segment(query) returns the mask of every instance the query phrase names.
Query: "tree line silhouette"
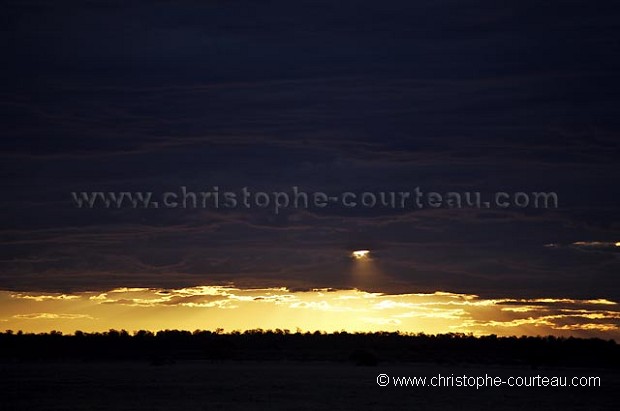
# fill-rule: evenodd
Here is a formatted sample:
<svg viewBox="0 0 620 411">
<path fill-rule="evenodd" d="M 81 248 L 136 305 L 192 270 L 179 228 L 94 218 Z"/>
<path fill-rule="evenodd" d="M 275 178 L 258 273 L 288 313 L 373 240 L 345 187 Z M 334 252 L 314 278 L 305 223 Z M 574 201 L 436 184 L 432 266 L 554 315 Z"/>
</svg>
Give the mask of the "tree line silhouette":
<svg viewBox="0 0 620 411">
<path fill-rule="evenodd" d="M 293 361 L 332 361 L 351 362 L 361 365 L 374 365 L 380 362 L 408 362 L 506 364 L 541 366 L 555 366 L 620 367 L 620 346 L 612 340 L 552 337 L 500 337 L 493 335 L 477 337 L 469 334 L 454 333 L 433 335 L 392 332 L 358 333 L 339 332 L 331 333 L 316 332 L 292 333 L 287 330 L 254 330 L 226 333 L 219 329 L 215 331 L 198 330 L 193 332 L 176 330 L 153 332 L 142 330 L 130 334 L 126 330 L 89 333 L 79 331 L 66 335 L 56 331 L 38 334 L 7 331 L 0 334 L 0 361 L 30 362 L 36 361 L 148 361 L 154 365 L 168 364 L 183 360 L 202 360 L 221 361 L 226 360 Z"/>
</svg>

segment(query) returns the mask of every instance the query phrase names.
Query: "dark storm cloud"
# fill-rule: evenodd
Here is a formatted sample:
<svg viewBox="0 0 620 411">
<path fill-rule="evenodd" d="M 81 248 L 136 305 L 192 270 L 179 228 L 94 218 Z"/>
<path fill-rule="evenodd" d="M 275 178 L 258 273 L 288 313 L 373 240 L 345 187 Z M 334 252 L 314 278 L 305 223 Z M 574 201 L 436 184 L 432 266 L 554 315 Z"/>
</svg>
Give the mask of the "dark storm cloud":
<svg viewBox="0 0 620 411">
<path fill-rule="evenodd" d="M 21 1 L 3 3 L 3 26 L 8 40 L 0 48 L 5 62 L 0 99 L 3 123 L 1 232 L 0 287 L 18 290 L 91 290 L 127 286 L 180 287 L 212 283 L 294 287 L 356 287 L 347 253 L 353 247 L 372 247 L 383 279 L 371 287 L 392 292 L 447 290 L 495 296 L 568 296 L 578 298 L 620 298 L 617 253 L 581 253 L 573 247 L 544 248 L 544 244 L 571 244 L 587 239 L 604 242 L 619 241 L 618 206 L 618 120 L 619 12 L 612 2 L 575 1 L 558 3 L 469 1 L 363 2 L 83 2 Z M 71 202 L 70 191 L 169 191 L 183 185 L 197 191 L 215 186 L 235 191 L 244 186 L 278 192 L 297 185 L 309 191 L 410 190 L 417 186 L 430 191 L 556 191 L 560 197 L 559 210 L 296 210 L 277 215 L 259 210 L 77 210 Z"/>
</svg>

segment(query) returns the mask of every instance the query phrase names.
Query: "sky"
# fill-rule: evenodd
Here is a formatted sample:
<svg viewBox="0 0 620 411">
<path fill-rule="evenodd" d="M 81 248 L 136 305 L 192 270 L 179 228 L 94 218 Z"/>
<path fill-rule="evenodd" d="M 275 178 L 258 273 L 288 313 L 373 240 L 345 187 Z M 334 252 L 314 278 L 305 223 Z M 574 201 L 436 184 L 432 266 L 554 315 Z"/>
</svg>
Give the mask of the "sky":
<svg viewBox="0 0 620 411">
<path fill-rule="evenodd" d="M 619 116 L 620 9 L 614 1 L 368 1 L 7 1 L 2 2 L 0 101 L 2 124 L 0 230 L 0 328 L 30 330 L 208 328 L 240 329 L 255 328 L 388 330 L 514 334 L 591 335 L 618 338 L 620 326 Z M 478 192 L 486 199 L 517 193 L 555 193 L 555 207 L 518 206 L 462 207 L 364 206 L 361 193 L 412 193 L 417 189 L 425 193 Z M 356 193 L 356 206 L 339 203 L 275 209 L 273 193 L 292 193 L 295 187 L 311 196 L 317 192 L 342 199 L 343 193 Z M 150 193 L 160 206 L 106 206 L 101 202 L 79 207 L 80 193 Z M 238 205 L 181 207 L 184 191 L 236 193 Z M 264 207 L 255 195 L 246 208 L 240 198 L 244 189 L 272 196 Z M 370 249 L 370 258 L 359 260 L 350 255 L 356 249 Z M 319 311 L 331 313 L 330 321 L 320 319 Z"/>
</svg>

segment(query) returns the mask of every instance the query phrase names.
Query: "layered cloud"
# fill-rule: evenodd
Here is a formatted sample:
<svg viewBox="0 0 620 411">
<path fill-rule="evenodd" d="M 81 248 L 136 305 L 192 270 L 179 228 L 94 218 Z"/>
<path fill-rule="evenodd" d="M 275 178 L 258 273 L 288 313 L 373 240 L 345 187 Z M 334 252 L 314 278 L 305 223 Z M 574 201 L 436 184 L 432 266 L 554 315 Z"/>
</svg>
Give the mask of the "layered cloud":
<svg viewBox="0 0 620 411">
<path fill-rule="evenodd" d="M 1 46 L 5 72 L 0 99 L 3 116 L 2 185 L 5 191 L 0 206 L 0 289 L 25 296 L 14 300 L 36 304 L 94 304 L 96 308 L 207 310 L 239 312 L 237 307 L 289 297 L 277 294 L 252 303 L 244 293 L 233 297 L 107 291 L 132 287 L 180 290 L 200 284 L 231 285 L 245 289 L 285 287 L 296 292 L 315 288 L 362 289 L 394 296 L 447 290 L 489 301 L 507 298 L 532 300 L 527 304 L 503 303 L 502 319 L 467 318 L 465 329 L 482 330 L 518 324 L 546 331 L 553 326 L 528 323 L 528 310 L 556 327 L 578 327 L 547 314 L 541 298 L 620 301 L 618 242 L 620 230 L 618 111 L 618 9 L 581 0 L 557 7 L 551 3 L 478 1 L 395 1 L 389 9 L 380 2 L 252 2 L 136 2 L 106 6 L 93 2 L 50 2 L 34 0 L 3 2 L 3 13 L 10 40 Z M 333 193 L 369 190 L 482 191 L 557 191 L 560 208 L 549 210 L 401 210 L 355 209 L 295 210 L 278 215 L 262 210 L 77 209 L 71 201 L 71 191 L 169 191 L 184 185 L 194 190 L 251 188 L 277 192 L 293 186 Z M 464 317 L 463 307 L 448 311 L 436 306 L 406 310 L 411 301 L 384 298 L 362 315 L 368 324 L 410 327 L 411 321 L 434 316 Z M 300 300 L 271 305 L 304 312 L 346 308 L 331 300 Z M 374 250 L 373 272 L 358 271 L 347 255 L 357 247 Z M 397 310 L 397 316 L 379 316 Z"/>
<path fill-rule="evenodd" d="M 68 295 L 44 294 L 0 293 L 0 301 L 3 313 L 13 313 L 3 318 L 3 327 L 31 331 L 99 331 L 111 328 L 132 330 L 147 329 L 211 329 L 222 328 L 228 331 L 259 328 L 337 331 L 374 331 L 379 330 L 434 333 L 451 332 L 506 335 L 576 335 L 585 337 L 620 338 L 620 310 L 617 302 L 604 299 L 584 300 L 547 298 L 527 299 L 485 299 L 475 295 L 444 292 L 405 294 L 373 293 L 355 289 L 342 290 L 322 289 L 295 291 L 284 288 L 241 288 L 230 286 L 202 286 L 176 289 L 122 288 L 101 292 L 85 292 Z"/>
</svg>

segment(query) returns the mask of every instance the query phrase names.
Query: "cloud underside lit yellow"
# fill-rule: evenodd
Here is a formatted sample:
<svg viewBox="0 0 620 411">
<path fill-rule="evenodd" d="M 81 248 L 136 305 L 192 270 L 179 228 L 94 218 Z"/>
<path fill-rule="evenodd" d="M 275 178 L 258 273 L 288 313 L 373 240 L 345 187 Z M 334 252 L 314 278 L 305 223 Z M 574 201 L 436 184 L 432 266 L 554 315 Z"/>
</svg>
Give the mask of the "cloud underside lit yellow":
<svg viewBox="0 0 620 411">
<path fill-rule="evenodd" d="M 254 329 L 282 329 L 310 331 L 390 331 L 436 333 L 459 332 L 463 333 L 509 335 L 547 335 L 613 338 L 618 340 L 620 336 L 620 311 L 616 302 L 604 299 L 584 300 L 549 298 L 525 299 L 484 299 L 475 295 L 440 292 L 421 294 L 394 294 L 372 293 L 356 289 L 293 291 L 283 288 L 244 289 L 220 286 L 200 286 L 180 289 L 121 288 L 102 292 L 84 292 L 72 294 L 43 294 L 0 291 L 0 328 L 33 332 L 44 332 L 55 330 L 69 333 L 79 330 L 92 332 L 113 329 L 140 330 L 184 329 L 189 330 L 222 328 L 228 331 Z"/>
</svg>

